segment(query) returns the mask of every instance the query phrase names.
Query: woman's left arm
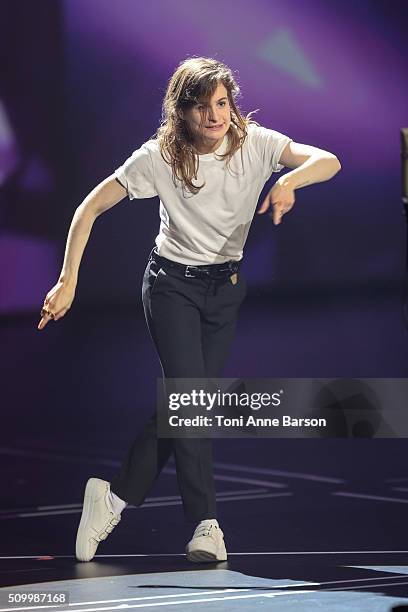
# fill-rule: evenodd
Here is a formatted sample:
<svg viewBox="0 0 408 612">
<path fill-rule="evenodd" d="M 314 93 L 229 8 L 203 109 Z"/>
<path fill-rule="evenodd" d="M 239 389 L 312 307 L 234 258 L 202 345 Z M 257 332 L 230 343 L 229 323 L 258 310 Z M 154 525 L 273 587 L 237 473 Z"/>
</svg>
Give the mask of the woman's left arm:
<svg viewBox="0 0 408 612">
<path fill-rule="evenodd" d="M 281 222 L 281 217 L 293 207 L 295 201 L 294 190 L 302 187 L 331 179 L 341 168 L 341 164 L 335 155 L 327 151 L 308 145 L 297 143 L 292 141 L 286 145 L 280 157 L 279 163 L 294 169 L 278 179 L 267 195 L 257 214 L 264 214 L 272 204 L 273 210 L 273 221 L 276 226 Z"/>
</svg>

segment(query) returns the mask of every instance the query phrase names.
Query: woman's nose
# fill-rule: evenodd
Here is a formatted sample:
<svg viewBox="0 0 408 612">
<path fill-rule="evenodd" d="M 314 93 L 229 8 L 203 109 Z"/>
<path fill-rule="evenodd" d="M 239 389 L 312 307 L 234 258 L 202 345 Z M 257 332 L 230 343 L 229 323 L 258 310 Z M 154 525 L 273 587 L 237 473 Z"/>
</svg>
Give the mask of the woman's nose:
<svg viewBox="0 0 408 612">
<path fill-rule="evenodd" d="M 208 110 L 208 118 L 211 122 L 212 121 L 216 122 L 217 118 L 217 114 L 216 109 L 210 108 Z"/>
</svg>

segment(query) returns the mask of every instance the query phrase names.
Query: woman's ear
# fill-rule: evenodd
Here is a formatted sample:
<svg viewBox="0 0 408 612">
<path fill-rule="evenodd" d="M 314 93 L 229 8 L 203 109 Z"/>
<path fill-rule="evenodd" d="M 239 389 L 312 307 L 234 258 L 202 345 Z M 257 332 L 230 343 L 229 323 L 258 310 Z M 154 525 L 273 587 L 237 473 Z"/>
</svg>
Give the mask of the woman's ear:
<svg viewBox="0 0 408 612">
<path fill-rule="evenodd" d="M 177 116 L 178 114 L 179 119 L 184 120 L 184 113 L 182 109 L 178 109 L 177 112 Z"/>
</svg>

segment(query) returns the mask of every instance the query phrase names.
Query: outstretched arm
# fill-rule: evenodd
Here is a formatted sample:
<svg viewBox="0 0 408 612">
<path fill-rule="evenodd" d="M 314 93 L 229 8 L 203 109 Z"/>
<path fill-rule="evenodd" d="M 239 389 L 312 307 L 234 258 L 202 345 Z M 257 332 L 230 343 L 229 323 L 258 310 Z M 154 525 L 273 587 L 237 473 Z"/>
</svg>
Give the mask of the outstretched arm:
<svg viewBox="0 0 408 612">
<path fill-rule="evenodd" d="M 59 279 L 64 281 L 76 283 L 80 264 L 85 247 L 88 241 L 93 224 L 98 216 L 122 200 L 127 194 L 126 190 L 116 179 L 114 175 L 111 175 L 94 188 L 77 208 L 72 220 L 67 239 L 64 259 Z"/>
<path fill-rule="evenodd" d="M 43 314 L 38 325 L 40 331 L 51 319 L 56 320 L 64 316 L 71 306 L 74 299 L 79 269 L 84 250 L 88 241 L 94 222 L 98 216 L 122 200 L 127 194 L 126 190 L 116 179 L 112 174 L 94 188 L 76 209 L 68 233 L 63 264 L 57 283 L 50 290 L 47 294 L 44 301 L 44 308 L 52 314 Z"/>
</svg>

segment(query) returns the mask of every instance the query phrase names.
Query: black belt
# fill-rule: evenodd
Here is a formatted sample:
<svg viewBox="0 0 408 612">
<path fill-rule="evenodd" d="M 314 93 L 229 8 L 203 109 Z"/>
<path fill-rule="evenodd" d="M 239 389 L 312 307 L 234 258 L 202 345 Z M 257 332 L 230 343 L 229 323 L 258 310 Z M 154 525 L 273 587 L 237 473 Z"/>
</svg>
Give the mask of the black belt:
<svg viewBox="0 0 408 612">
<path fill-rule="evenodd" d="M 169 268 L 173 268 L 179 270 L 186 277 L 194 278 L 195 277 L 204 277 L 218 279 L 227 278 L 239 270 L 242 260 L 237 261 L 231 260 L 220 264 L 198 265 L 186 265 L 160 256 L 154 249 L 149 257 L 164 269 Z"/>
</svg>

